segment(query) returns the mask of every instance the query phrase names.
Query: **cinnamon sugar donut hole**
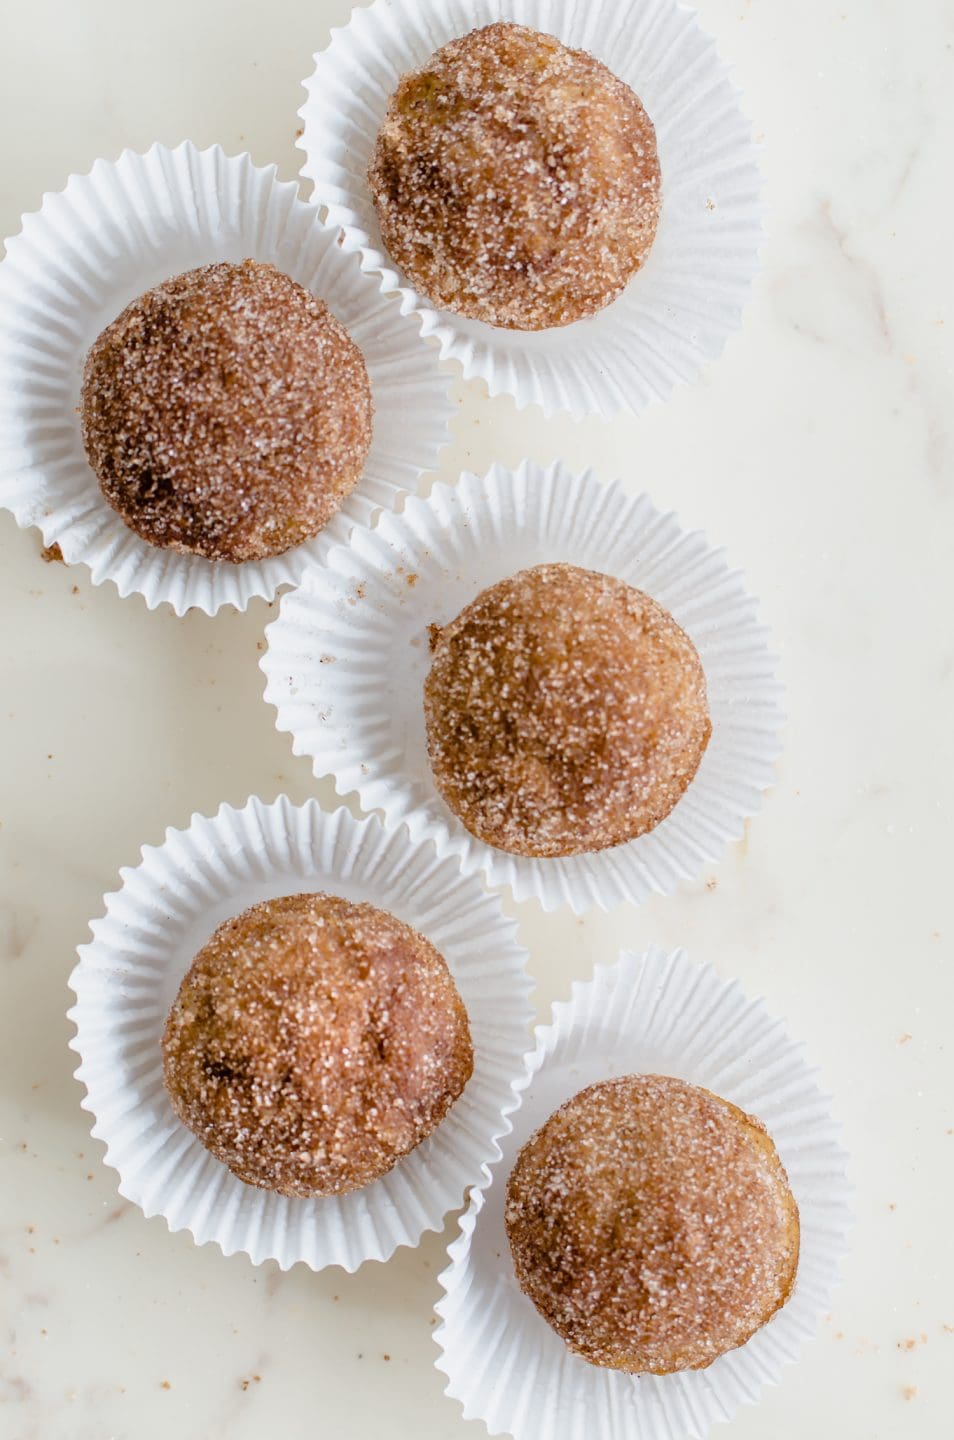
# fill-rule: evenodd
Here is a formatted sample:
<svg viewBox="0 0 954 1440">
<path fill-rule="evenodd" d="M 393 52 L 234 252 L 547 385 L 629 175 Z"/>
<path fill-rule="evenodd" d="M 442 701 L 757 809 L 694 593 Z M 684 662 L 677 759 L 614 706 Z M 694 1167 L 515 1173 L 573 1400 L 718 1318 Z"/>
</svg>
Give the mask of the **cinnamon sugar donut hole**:
<svg viewBox="0 0 954 1440">
<path fill-rule="evenodd" d="M 87 457 L 107 501 L 129 527 L 152 545 L 234 563 L 276 556 L 317 534 L 360 479 L 370 444 L 372 408 L 370 384 L 362 354 L 323 302 L 271 265 L 247 260 L 206 265 L 169 279 L 133 301 L 96 339 L 86 359 L 82 396 L 82 431 Z"/>
<path fill-rule="evenodd" d="M 660 172 L 653 124 L 635 93 L 593 56 L 525 26 L 500 21 L 443 45 L 420 69 L 402 76 L 376 140 L 367 175 L 386 250 L 417 289 L 437 306 L 497 326 L 529 331 L 565 325 L 595 313 L 616 298 L 645 259 L 654 239 L 660 211 Z"/>
<path fill-rule="evenodd" d="M 246 1183 L 291 1197 L 338 1195 L 372 1183 L 426 1138 L 444 1118 L 472 1074 L 473 1054 L 466 1010 L 445 961 L 425 937 L 386 912 L 325 894 L 300 894 L 261 902 L 221 925 L 194 958 L 167 1019 L 162 1044 L 165 1085 L 175 1113 L 215 1157 Z"/>
<path fill-rule="evenodd" d="M 518 1284 L 569 1349 L 593 1364 L 634 1373 L 664 1374 L 707 1367 L 720 1355 L 745 1343 L 787 1300 L 795 1280 L 799 1250 L 799 1213 L 774 1145 L 760 1122 L 707 1090 L 670 1077 L 637 1075 L 597 1082 L 565 1103 L 522 1148 L 508 1182 L 505 1219 Z"/>
<path fill-rule="evenodd" d="M 692 642 L 671 616 L 650 597 L 619 580 L 564 563 L 550 563 L 527 569 L 484 590 L 445 628 L 431 627 L 433 659 L 423 692 L 428 752 L 436 787 L 451 810 L 477 839 L 507 852 L 534 857 L 558 857 L 597 851 L 629 841 L 656 826 L 673 808 L 694 777 L 711 734 L 703 667 Z"/>
</svg>

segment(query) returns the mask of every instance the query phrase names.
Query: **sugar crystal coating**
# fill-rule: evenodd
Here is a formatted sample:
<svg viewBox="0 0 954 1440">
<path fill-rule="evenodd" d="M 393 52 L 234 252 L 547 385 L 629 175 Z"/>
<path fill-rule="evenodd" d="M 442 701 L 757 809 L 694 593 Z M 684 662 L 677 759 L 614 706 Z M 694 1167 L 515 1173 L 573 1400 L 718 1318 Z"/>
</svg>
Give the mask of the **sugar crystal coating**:
<svg viewBox="0 0 954 1440">
<path fill-rule="evenodd" d="M 522 1147 L 507 1184 L 506 1223 L 517 1280 L 544 1318 L 573 1351 L 594 1364 L 631 1372 L 663 1374 L 706 1367 L 722 1353 L 740 1346 L 786 1302 L 794 1283 L 799 1253 L 799 1214 L 775 1147 L 760 1122 L 709 1091 L 670 1076 L 635 1075 L 598 1082 L 569 1099 Z"/>
<path fill-rule="evenodd" d="M 670 615 L 650 597 L 613 577 L 561 563 L 534 566 L 485 589 L 445 628 L 432 627 L 433 660 L 425 685 L 425 714 L 429 759 L 437 788 L 452 811 L 481 841 L 511 853 L 547 857 L 593 852 L 625 842 L 656 826 L 671 810 L 694 777 L 711 733 L 704 673 L 695 646 Z"/>
<path fill-rule="evenodd" d="M 433 1131 L 462 1092 L 474 1065 L 466 1010 L 445 961 L 427 939 L 385 911 L 325 894 L 300 894 L 262 902 L 221 925 L 195 957 L 170 1012 L 162 1041 L 165 1086 L 176 1114 L 207 1148 L 244 1182 L 290 1196 L 330 1195 L 354 1190 L 380 1177 Z"/>
<path fill-rule="evenodd" d="M 601 309 L 618 296 L 650 252 L 660 212 L 660 175 L 653 124 L 635 93 L 593 56 L 524 26 L 498 22 L 443 45 L 421 68 L 402 77 L 378 134 L 369 167 L 369 183 L 386 249 L 417 289 L 437 306 L 498 326 L 527 330 L 565 325 Z"/>
<path fill-rule="evenodd" d="M 82 397 L 82 428 L 87 457 L 107 501 L 133 530 L 152 545 L 237 563 L 277 555 L 315 535 L 325 525 L 360 478 L 371 440 L 372 398 L 362 354 L 324 303 L 270 264 L 247 261 L 210 264 L 169 279 L 133 301 L 96 339 L 86 359 Z"/>
</svg>

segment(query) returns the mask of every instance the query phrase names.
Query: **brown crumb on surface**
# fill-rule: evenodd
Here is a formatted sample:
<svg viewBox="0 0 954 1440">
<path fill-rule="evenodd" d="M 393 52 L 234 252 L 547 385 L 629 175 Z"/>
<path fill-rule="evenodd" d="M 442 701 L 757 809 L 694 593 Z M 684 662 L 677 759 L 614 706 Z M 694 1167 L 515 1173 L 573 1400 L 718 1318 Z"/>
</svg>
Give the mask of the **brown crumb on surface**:
<svg viewBox="0 0 954 1440">
<path fill-rule="evenodd" d="M 324 665 L 324 664 L 336 663 L 336 657 L 329 654 L 324 654 L 320 656 L 319 663 Z"/>
<path fill-rule="evenodd" d="M 908 1043 L 913 1038 L 910 1032 L 904 1032 L 898 1039 L 898 1045 L 902 1046 Z"/>
<path fill-rule="evenodd" d="M 897 1208 L 896 1202 L 889 1202 L 888 1207 L 889 1211 L 894 1212 Z"/>
<path fill-rule="evenodd" d="M 907 1401 L 912 1401 L 917 1397 L 918 1391 L 918 1387 L 915 1385 L 907 1385 L 902 1388 L 902 1396 Z"/>
<path fill-rule="evenodd" d="M 167 1391 L 172 1389 L 171 1382 L 165 1379 L 160 1382 L 160 1388 Z"/>
<path fill-rule="evenodd" d="M 946 1333 L 950 1334 L 954 1334 L 954 1325 L 945 1323 L 942 1326 L 942 1330 Z"/>
<path fill-rule="evenodd" d="M 415 572 L 411 572 L 406 577 L 405 583 L 412 588 L 415 586 L 419 579 L 419 575 Z"/>
<path fill-rule="evenodd" d="M 41 559 L 48 564 L 53 562 L 64 563 L 64 559 L 59 543 L 55 542 L 49 546 L 44 547 L 41 551 Z"/>
<path fill-rule="evenodd" d="M 705 887 L 709 892 L 717 890 L 717 881 L 716 877 L 711 877 L 705 881 Z"/>
<path fill-rule="evenodd" d="M 909 1337 L 898 1342 L 897 1343 L 897 1348 L 904 1351 L 911 1351 L 915 1349 L 919 1341 L 914 1337 Z"/>
</svg>

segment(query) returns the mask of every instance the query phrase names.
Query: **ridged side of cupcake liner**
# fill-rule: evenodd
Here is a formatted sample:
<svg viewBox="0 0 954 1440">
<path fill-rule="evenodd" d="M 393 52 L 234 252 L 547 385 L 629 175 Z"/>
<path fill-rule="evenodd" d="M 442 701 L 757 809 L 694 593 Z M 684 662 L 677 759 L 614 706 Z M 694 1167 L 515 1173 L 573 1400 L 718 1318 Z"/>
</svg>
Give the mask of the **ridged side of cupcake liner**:
<svg viewBox="0 0 954 1440">
<path fill-rule="evenodd" d="M 241 810 L 224 805 L 214 817 L 194 816 L 187 830 L 168 830 L 163 845 L 143 848 L 141 865 L 121 871 L 122 887 L 105 898 L 105 915 L 94 923 L 70 982 L 78 1000 L 71 1010 L 85 1106 L 95 1117 L 92 1134 L 106 1144 L 106 1162 L 120 1173 L 119 1191 L 150 1216 L 162 1214 L 172 1231 L 188 1229 L 198 1244 L 214 1241 L 227 1255 L 243 1250 L 255 1264 L 273 1258 L 284 1270 L 299 1260 L 316 1270 L 333 1263 L 352 1271 L 367 1259 L 385 1260 L 398 1246 L 413 1245 L 464 1200 L 466 1188 L 486 1177 L 512 1096 L 512 1079 L 522 1063 L 532 1011 L 525 953 L 497 898 L 428 846 L 413 846 L 402 829 L 387 834 L 376 819 L 357 821 L 343 809 L 327 815 L 314 801 L 296 807 L 283 797 L 268 805 L 253 797 Z M 210 1155 L 174 1115 L 163 1086 L 160 1041 L 166 1017 L 190 960 L 219 923 L 265 897 L 323 890 L 387 909 L 426 935 L 445 957 L 467 1007 L 475 1051 L 475 1071 L 463 1094 L 434 1133 L 381 1180 L 349 1195 L 309 1200 L 287 1198 L 247 1186 Z"/>
<path fill-rule="evenodd" d="M 654 400 L 665 400 L 679 382 L 692 382 L 706 363 L 718 357 L 741 318 L 757 269 L 762 232 L 761 182 L 755 147 L 730 74 L 691 10 L 671 0 L 601 0 L 593 5 L 579 0 L 378 0 L 357 10 L 316 57 L 302 110 L 303 174 L 313 182 L 315 202 L 327 206 L 329 222 L 342 227 L 346 247 L 360 251 L 363 267 L 377 275 L 383 292 L 398 292 L 404 312 L 416 315 L 424 335 L 438 338 L 442 354 L 461 365 L 466 378 L 483 379 L 491 395 L 510 394 L 519 406 L 539 405 L 547 415 L 563 410 L 576 417 L 643 411 Z M 384 248 L 367 181 L 368 163 L 388 102 L 402 74 L 418 66 L 450 39 L 502 18 L 526 24 L 594 54 L 638 93 L 656 127 L 663 185 L 662 219 L 649 258 L 620 298 L 597 315 L 562 328 L 539 332 L 508 331 L 439 310 L 412 288 Z"/>
<path fill-rule="evenodd" d="M 364 810 L 380 812 L 391 827 L 405 822 L 416 841 L 433 840 L 440 853 L 458 856 L 466 873 L 484 872 L 490 884 L 509 886 L 518 900 L 536 897 L 547 910 L 566 903 L 578 912 L 671 892 L 718 858 L 760 806 L 762 791 L 772 783 L 782 717 L 774 656 L 741 577 L 699 532 L 683 531 L 673 514 L 657 511 L 645 496 L 629 497 L 618 482 L 603 485 L 590 472 L 576 476 L 559 462 L 547 468 L 524 462 L 515 473 L 496 465 L 482 478 L 466 473 L 456 486 L 437 484 L 427 499 L 409 498 L 400 515 L 383 515 L 375 528 L 356 527 L 348 545 L 329 548 L 322 570 L 310 572 L 299 588 L 283 597 L 278 619 L 267 628 L 265 699 L 277 708 L 277 727 L 292 734 L 294 752 L 310 756 L 317 776 L 332 776 L 340 794 L 356 794 Z M 698 647 L 706 673 L 713 733 L 696 778 L 666 820 L 645 836 L 598 854 L 540 860 L 506 853 L 478 841 L 449 810 L 434 785 L 426 750 L 422 687 L 430 664 L 427 626 L 448 623 L 481 589 L 521 569 L 545 561 L 563 561 L 609 573 L 649 593 L 676 617 Z"/>
<path fill-rule="evenodd" d="M 507 1433 L 519 1440 L 701 1440 L 715 1422 L 730 1418 L 742 1404 L 755 1402 L 766 1384 L 778 1382 L 826 1312 L 846 1247 L 850 1218 L 847 1158 L 825 1094 L 802 1049 L 759 1000 L 749 1000 L 736 982 L 725 982 L 710 967 L 691 962 L 684 951 L 649 950 L 643 955 L 623 953 L 616 965 L 596 968 L 592 982 L 573 984 L 571 1001 L 554 1005 L 551 1025 L 537 1028 L 535 1045 L 514 1088 L 522 1099 L 511 1115 L 490 1182 L 473 1191 L 440 1282 L 445 1293 L 438 1305 L 438 1367 L 447 1377 L 446 1393 L 463 1404 L 465 1418 L 483 1420 L 492 1435 Z M 633 1376 L 592 1366 L 570 1352 L 516 1285 L 504 1223 L 505 1184 L 520 1148 L 560 1104 L 595 1080 L 630 1073 L 664 1073 L 704 1086 L 764 1121 L 779 1151 L 800 1211 L 801 1249 L 796 1285 L 787 1304 L 741 1348 L 723 1355 L 707 1369 L 668 1376 Z"/>
<path fill-rule="evenodd" d="M 382 294 L 299 194 L 297 184 L 278 181 L 276 167 L 256 167 L 247 154 L 230 157 L 217 145 L 202 151 L 187 141 L 173 150 L 157 144 L 143 155 L 126 150 L 114 164 L 99 159 L 87 175 L 72 175 L 61 192 L 45 195 L 39 212 L 24 216 L 21 233 L 6 242 L 6 256 L 0 265 L 0 504 L 12 512 L 21 526 L 39 526 L 46 546 L 57 542 L 66 561 L 85 563 L 95 584 L 111 579 L 123 596 L 138 591 L 150 608 L 168 602 L 180 616 L 192 606 L 211 614 L 226 603 L 242 610 L 253 596 L 272 597 L 280 587 L 295 584 L 331 535 L 344 540 L 352 523 L 367 521 L 376 506 L 389 506 L 403 489 L 413 489 L 446 443 L 452 406 L 434 347 L 423 341 L 416 325 Z M 105 501 L 83 451 L 79 412 L 83 367 L 90 344 L 131 300 L 162 280 L 207 262 L 248 258 L 269 261 L 325 300 L 364 353 L 374 397 L 373 438 L 364 476 L 323 535 L 273 559 L 236 565 L 154 548 L 131 531 Z"/>
</svg>

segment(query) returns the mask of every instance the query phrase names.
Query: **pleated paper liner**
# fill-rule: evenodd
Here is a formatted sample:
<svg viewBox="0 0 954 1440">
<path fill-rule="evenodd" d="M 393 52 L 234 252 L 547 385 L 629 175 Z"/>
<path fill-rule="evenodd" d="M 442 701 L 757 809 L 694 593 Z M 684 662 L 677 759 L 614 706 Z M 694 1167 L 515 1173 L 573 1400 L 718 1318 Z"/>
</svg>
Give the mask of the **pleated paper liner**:
<svg viewBox="0 0 954 1440">
<path fill-rule="evenodd" d="M 119 1172 L 119 1191 L 149 1216 L 162 1215 L 172 1231 L 188 1229 L 198 1244 L 214 1241 L 227 1255 L 243 1250 L 255 1264 L 273 1258 L 284 1270 L 299 1260 L 316 1270 L 334 1263 L 351 1272 L 367 1259 L 385 1260 L 400 1246 L 416 1244 L 426 1230 L 439 1229 L 446 1214 L 462 1203 L 467 1187 L 486 1178 L 525 1050 L 532 1011 L 525 950 L 516 941 L 516 927 L 476 879 L 463 879 L 455 860 L 438 857 L 431 846 L 413 846 L 402 829 L 386 833 L 376 819 L 357 821 L 342 809 L 327 815 L 313 801 L 297 807 L 282 797 L 270 805 L 253 798 L 240 810 L 224 805 L 214 817 L 194 816 L 186 831 L 169 830 L 160 847 L 144 847 L 141 865 L 121 872 L 122 889 L 106 897 L 104 918 L 95 921 L 70 982 L 78 1001 L 69 1013 L 77 1032 L 71 1043 L 81 1058 L 76 1077 L 86 1086 L 85 1106 L 95 1117 L 92 1134 L 106 1143 L 106 1162 Z M 246 1185 L 207 1152 L 174 1115 L 163 1086 L 160 1041 L 167 1014 L 190 960 L 220 922 L 261 899 L 305 891 L 326 891 L 387 909 L 428 937 L 448 962 L 468 1011 L 475 1052 L 475 1073 L 439 1128 L 385 1176 L 363 1189 L 338 1197 L 303 1199 L 283 1197 Z"/>
<path fill-rule="evenodd" d="M 466 377 L 482 379 L 492 395 L 509 394 L 519 406 L 539 405 L 547 415 L 563 410 L 577 417 L 642 411 L 654 400 L 666 400 L 678 382 L 691 382 L 721 352 L 729 335 L 738 328 L 757 267 L 762 231 L 759 170 L 749 124 L 740 110 L 738 91 L 694 12 L 673 0 L 592 0 L 378 0 L 355 11 L 316 58 L 302 110 L 303 175 L 313 182 L 315 203 L 327 206 L 329 222 L 342 227 L 346 247 L 359 250 L 363 267 L 377 275 L 383 292 L 398 291 L 404 312 L 415 315 L 425 336 L 437 336 L 442 356 L 456 360 Z M 421 65 L 446 41 L 501 19 L 528 25 L 592 53 L 638 93 L 655 125 L 662 176 L 662 218 L 649 258 L 619 299 L 598 314 L 562 328 L 539 332 L 508 331 L 437 309 L 411 286 L 384 248 L 367 181 L 368 161 L 390 97 L 403 74 Z"/>
<path fill-rule="evenodd" d="M 355 793 L 365 811 L 379 811 L 390 828 L 405 822 L 416 842 L 432 840 L 441 854 L 458 856 L 466 873 L 483 872 L 490 884 L 509 886 L 518 900 L 536 897 L 547 910 L 566 903 L 578 912 L 673 891 L 720 857 L 726 845 L 739 837 L 773 778 L 782 715 L 773 654 L 741 577 L 701 533 L 684 531 L 671 513 L 661 513 L 645 496 L 629 497 L 618 482 L 602 484 L 592 474 L 574 475 L 558 462 L 546 469 L 526 462 L 515 473 L 496 466 L 482 479 L 466 473 L 455 487 L 437 484 L 427 499 L 409 498 L 400 515 L 382 515 L 376 528 L 356 527 L 347 546 L 329 547 L 324 564 L 282 599 L 279 618 L 267 628 L 266 699 L 277 708 L 277 727 L 292 734 L 294 752 L 311 756 L 316 776 L 332 775 L 340 795 Z M 634 841 L 594 854 L 542 860 L 491 848 L 470 834 L 448 808 L 434 785 L 426 750 L 422 687 L 429 668 L 428 625 L 445 625 L 485 587 L 532 564 L 560 560 L 613 575 L 648 593 L 673 614 L 695 643 L 705 670 L 713 732 L 695 779 L 666 820 Z"/>
<path fill-rule="evenodd" d="M 165 601 L 180 615 L 193 606 L 211 614 L 226 604 L 242 610 L 253 596 L 272 598 L 278 589 L 297 582 L 330 533 L 345 538 L 352 523 L 367 521 L 376 506 L 387 506 L 432 466 L 447 437 L 452 408 L 433 348 L 422 341 L 417 325 L 385 298 L 320 220 L 317 209 L 300 201 L 297 185 L 278 181 L 275 167 L 256 167 L 247 154 L 230 157 L 218 146 L 200 151 L 188 141 L 171 150 L 156 144 L 145 155 L 125 151 L 114 164 L 98 160 L 88 175 L 71 177 L 62 192 L 45 195 L 40 211 L 24 217 L 21 233 L 8 241 L 0 272 L 0 504 L 12 511 L 21 526 L 39 526 L 46 546 L 57 542 L 66 561 L 88 564 L 94 584 L 111 579 L 123 597 L 138 591 L 151 609 Z M 91 343 L 131 300 L 167 277 L 212 261 L 240 261 L 248 257 L 270 262 L 325 300 L 364 353 L 375 404 L 372 445 L 363 477 L 334 519 L 328 532 L 278 557 L 235 565 L 152 547 L 127 527 L 105 501 L 84 454 L 78 409 L 85 357 Z"/>
<path fill-rule="evenodd" d="M 447 1393 L 463 1405 L 465 1418 L 482 1419 L 491 1435 L 505 1434 L 525 1440 L 701 1440 L 715 1422 L 729 1419 L 741 1405 L 755 1401 L 766 1384 L 778 1382 L 829 1307 L 850 1220 L 845 1154 L 824 1093 L 800 1046 L 758 1000 L 749 1000 L 736 982 L 722 981 L 710 967 L 691 962 L 685 952 L 652 950 L 643 955 L 623 954 L 615 966 L 597 967 L 592 982 L 574 984 L 570 1002 L 554 1005 L 552 1024 L 538 1028 L 536 1045 L 516 1086 L 523 1102 L 512 1114 L 489 1180 L 473 1192 L 441 1280 L 438 1368 L 448 1377 Z M 722 1356 L 706 1369 L 667 1376 L 633 1376 L 594 1366 L 572 1354 L 522 1293 L 515 1280 L 504 1223 L 505 1183 L 521 1146 L 564 1101 L 598 1079 L 640 1072 L 673 1075 L 703 1086 L 763 1120 L 776 1144 L 800 1210 L 801 1250 L 796 1284 L 788 1303 L 742 1347 Z"/>
</svg>

